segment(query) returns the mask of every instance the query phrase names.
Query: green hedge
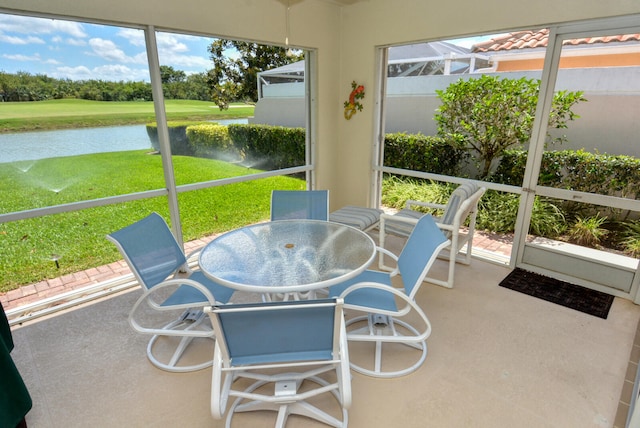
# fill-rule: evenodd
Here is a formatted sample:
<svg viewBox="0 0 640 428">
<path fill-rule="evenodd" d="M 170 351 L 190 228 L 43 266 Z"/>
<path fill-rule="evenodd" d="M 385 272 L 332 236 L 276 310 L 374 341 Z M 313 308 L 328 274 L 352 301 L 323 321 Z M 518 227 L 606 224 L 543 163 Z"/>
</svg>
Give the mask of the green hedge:
<svg viewBox="0 0 640 428">
<path fill-rule="evenodd" d="M 278 169 L 305 165 L 305 128 L 290 128 L 278 126 L 260 125 L 252 125 L 230 124 L 228 128 L 229 135 L 235 147 L 243 157 L 245 162 L 253 164 L 259 163 L 261 169 Z"/>
<path fill-rule="evenodd" d="M 543 152 L 539 183 L 545 186 L 592 193 L 598 193 L 635 199 L 640 191 L 640 159 L 629 156 L 591 153 L 580 150 L 576 151 L 564 150 L 565 151 Z M 504 155 L 491 181 L 520 186 L 524 178 L 524 171 L 527 159 L 527 152 L 522 150 L 508 150 Z"/>
<path fill-rule="evenodd" d="M 213 123 L 193 125 L 186 128 L 186 137 L 193 153 L 198 157 L 211 158 L 225 160 L 238 160 L 239 154 L 229 136 L 228 126 Z"/>
<path fill-rule="evenodd" d="M 446 142 L 443 138 L 418 134 L 395 133 L 385 135 L 384 164 L 386 166 L 447 175 L 457 175 L 463 160 L 466 156 L 465 151 L 454 147 Z"/>
<path fill-rule="evenodd" d="M 171 151 L 173 155 L 194 155 L 194 152 L 188 140 L 186 130 L 189 126 L 202 123 L 203 122 L 183 121 L 170 121 L 168 124 L 168 128 Z M 160 149 L 157 129 L 157 123 L 153 122 L 146 125 L 147 133 L 151 141 L 152 146 L 157 152 Z"/>
</svg>

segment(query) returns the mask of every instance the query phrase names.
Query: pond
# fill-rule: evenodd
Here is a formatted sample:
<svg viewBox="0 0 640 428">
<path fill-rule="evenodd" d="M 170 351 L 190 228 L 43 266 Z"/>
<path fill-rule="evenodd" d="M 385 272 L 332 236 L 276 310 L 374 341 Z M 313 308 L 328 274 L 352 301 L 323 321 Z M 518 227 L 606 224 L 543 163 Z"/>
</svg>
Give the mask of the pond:
<svg viewBox="0 0 640 428">
<path fill-rule="evenodd" d="M 146 125 L 130 125 L 126 126 L 120 126 L 32 132 L 5 134 L 0 134 L 0 163 L 42 159 L 46 158 L 98 153 L 148 149 L 152 149 L 151 143 L 146 131 Z M 231 119 L 216 121 L 216 123 L 227 125 L 233 123 L 247 123 L 247 119 Z"/>
</svg>

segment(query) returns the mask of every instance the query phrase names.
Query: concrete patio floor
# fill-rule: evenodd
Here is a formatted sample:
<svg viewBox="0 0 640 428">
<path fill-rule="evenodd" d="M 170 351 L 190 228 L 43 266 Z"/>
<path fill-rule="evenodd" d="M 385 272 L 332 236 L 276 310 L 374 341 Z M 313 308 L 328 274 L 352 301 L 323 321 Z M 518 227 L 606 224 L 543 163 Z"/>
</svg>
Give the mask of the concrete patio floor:
<svg viewBox="0 0 640 428">
<path fill-rule="evenodd" d="M 608 318 L 604 320 L 497 286 L 509 272 L 509 268 L 475 259 L 471 266 L 458 266 L 454 289 L 448 289 L 425 283 L 416 298 L 433 324 L 427 360 L 417 372 L 402 378 L 383 380 L 352 374 L 353 404 L 349 414 L 349 427 L 362 427 L 623 427 L 626 416 L 618 412 L 620 396 L 631 374 L 630 357 L 639 348 L 634 345 L 640 313 L 640 306 L 616 297 Z M 28 426 L 33 427 L 222 427 L 225 423 L 213 419 L 209 412 L 211 369 L 183 374 L 166 373 L 153 367 L 145 357 L 147 337 L 134 333 L 127 322 L 127 314 L 141 291 L 134 289 L 54 315 L 41 318 L 12 328 L 16 345 L 12 355 L 32 395 L 34 406 L 27 418 Z M 261 415 L 238 415 L 233 426 L 248 427 L 273 426 L 274 418 Z M 294 416 L 286 426 L 291 428 L 325 426 Z M 208 344 L 195 348 L 190 356 L 203 357 L 210 355 L 212 347 Z M 445 273 L 446 263 L 438 260 L 434 269 L 436 275 Z M 369 356 L 361 349 L 353 349 L 351 359 L 358 359 Z"/>
</svg>

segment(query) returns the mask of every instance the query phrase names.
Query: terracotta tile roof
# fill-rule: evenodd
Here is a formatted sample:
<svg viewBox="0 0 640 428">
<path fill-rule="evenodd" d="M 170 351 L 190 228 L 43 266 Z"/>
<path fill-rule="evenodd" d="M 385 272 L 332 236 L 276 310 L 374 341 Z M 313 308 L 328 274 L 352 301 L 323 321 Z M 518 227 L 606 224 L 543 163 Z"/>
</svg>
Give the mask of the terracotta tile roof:
<svg viewBox="0 0 640 428">
<path fill-rule="evenodd" d="M 547 47 L 549 32 L 548 28 L 537 31 L 523 31 L 505 34 L 495 37 L 488 41 L 475 44 L 471 49 L 473 53 L 482 52 L 493 52 L 520 49 Z M 627 34 L 623 35 L 619 35 L 600 37 L 572 39 L 564 41 L 562 45 L 578 45 L 617 42 L 640 41 L 640 34 Z"/>
</svg>

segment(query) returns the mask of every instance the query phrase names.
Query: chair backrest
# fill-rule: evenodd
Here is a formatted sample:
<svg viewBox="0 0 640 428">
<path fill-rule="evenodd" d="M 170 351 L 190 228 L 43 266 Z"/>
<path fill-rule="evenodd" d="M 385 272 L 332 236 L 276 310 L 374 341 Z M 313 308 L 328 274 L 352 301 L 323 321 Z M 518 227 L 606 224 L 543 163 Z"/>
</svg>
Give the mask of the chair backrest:
<svg viewBox="0 0 640 428">
<path fill-rule="evenodd" d="M 457 212 L 461 204 L 479 190 L 479 188 L 477 184 L 471 181 L 464 183 L 457 187 L 451 195 L 445 207 L 444 212 L 439 221 L 443 224 L 453 224 Z"/>
<path fill-rule="evenodd" d="M 227 367 L 260 364 L 274 364 L 291 362 L 330 361 L 339 355 L 340 328 L 342 316 L 342 299 L 323 299 L 318 300 L 240 304 L 212 307 L 209 312 L 223 359 Z"/>
<path fill-rule="evenodd" d="M 166 279 L 187 262 L 184 254 L 163 218 L 155 212 L 148 216 L 118 231 L 107 235 L 107 239 L 114 243 L 119 250 L 132 271 L 142 286 L 149 289 Z"/>
<path fill-rule="evenodd" d="M 329 216 L 329 207 L 328 190 L 291 191 L 281 190 L 273 190 L 271 197 L 271 220 L 303 219 L 322 220 L 327 221 Z"/>
<path fill-rule="evenodd" d="M 412 300 L 420 285 L 424 280 L 433 263 L 442 249 L 449 245 L 449 241 L 437 225 L 430 214 L 426 214 L 419 219 L 398 258 L 398 267 L 404 286 L 406 293 Z"/>
</svg>

